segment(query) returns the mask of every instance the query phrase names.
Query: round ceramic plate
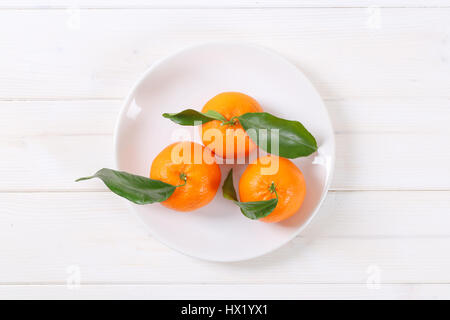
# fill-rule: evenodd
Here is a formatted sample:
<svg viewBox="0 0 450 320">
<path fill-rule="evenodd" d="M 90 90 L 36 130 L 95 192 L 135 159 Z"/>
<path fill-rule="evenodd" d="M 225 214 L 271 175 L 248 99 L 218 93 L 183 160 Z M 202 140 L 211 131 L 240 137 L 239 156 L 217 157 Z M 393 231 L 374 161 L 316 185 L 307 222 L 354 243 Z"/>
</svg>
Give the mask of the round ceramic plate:
<svg viewBox="0 0 450 320">
<path fill-rule="evenodd" d="M 254 45 L 222 43 L 209 43 L 184 49 L 155 63 L 134 86 L 120 114 L 115 133 L 115 153 L 117 169 L 148 177 L 152 161 L 161 150 L 171 143 L 186 138 L 200 142 L 197 128 L 181 127 L 161 116 L 165 112 L 176 112 L 189 108 L 200 110 L 210 98 L 221 92 L 236 91 L 250 95 L 258 101 L 264 110 L 279 117 L 300 121 L 315 136 L 319 147 L 318 152 L 308 157 L 294 160 L 305 176 L 307 191 L 304 203 L 296 215 L 280 223 L 272 224 L 251 220 L 242 215 L 238 207 L 222 197 L 220 188 L 214 200 L 206 206 L 193 212 L 178 212 L 168 209 L 160 204 L 142 205 L 132 205 L 133 209 L 149 228 L 152 235 L 168 246 L 190 256 L 213 261 L 237 261 L 257 257 L 275 250 L 299 234 L 311 220 L 319 208 L 329 187 L 334 165 L 335 152 L 334 135 L 327 111 L 318 93 L 301 71 L 288 61 L 273 52 Z M 236 165 L 234 178 L 236 186 L 245 165 Z M 222 182 L 231 165 L 222 165 Z"/>
</svg>

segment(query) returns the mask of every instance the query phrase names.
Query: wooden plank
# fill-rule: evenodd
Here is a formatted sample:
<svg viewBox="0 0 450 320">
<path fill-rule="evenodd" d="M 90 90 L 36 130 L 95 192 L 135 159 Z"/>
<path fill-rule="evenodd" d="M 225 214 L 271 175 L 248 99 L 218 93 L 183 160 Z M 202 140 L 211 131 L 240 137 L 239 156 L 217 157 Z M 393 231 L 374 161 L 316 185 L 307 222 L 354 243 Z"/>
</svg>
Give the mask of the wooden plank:
<svg viewBox="0 0 450 320">
<path fill-rule="evenodd" d="M 0 99 L 95 98 L 123 98 L 134 82 L 154 61 L 182 47 L 205 41 L 217 40 L 251 42 L 272 48 L 288 58 L 305 71 L 323 97 L 330 98 L 357 97 L 449 97 L 450 85 L 448 32 L 450 27 L 450 8 L 382 9 L 378 14 L 380 18 L 374 18 L 373 10 L 363 8 L 333 9 L 284 9 L 217 9 L 81 10 L 79 23 L 73 12 L 65 10 L 0 10 L 0 28 L 4 30 L 15 29 L 14 33 L 5 31 L 0 38 L 2 61 Z M 27 42 L 27 50 L 23 49 L 23 42 Z"/>
<path fill-rule="evenodd" d="M 450 236 L 450 218 L 448 214 L 450 210 L 450 191 L 431 192 L 411 191 L 394 192 L 390 191 L 359 191 L 345 192 L 335 191 L 328 194 L 319 214 L 306 232 L 304 236 L 349 237 L 445 237 Z"/>
<path fill-rule="evenodd" d="M 450 206 L 450 191 L 429 192 L 407 191 L 398 192 L 386 191 L 355 191 L 349 192 L 335 191 L 328 194 L 319 214 L 312 225 L 302 234 L 309 237 L 425 237 L 443 237 L 450 236 L 450 217 L 448 213 Z M 28 233 L 41 232 L 32 230 L 50 226 L 60 228 L 70 227 L 75 230 L 93 230 L 104 231 L 105 226 L 118 229 L 127 224 L 131 227 L 135 223 L 134 219 L 130 219 L 131 212 L 126 201 L 109 192 L 58 192 L 52 193 L 38 192 L 36 193 L 0 193 L 0 200 L 2 207 L 0 218 L 3 223 L 0 227 L 2 233 L 13 231 L 10 226 L 25 227 L 30 226 Z"/>
<path fill-rule="evenodd" d="M 413 99 L 371 98 L 365 99 L 324 100 L 329 111 L 335 131 L 339 134 L 344 133 L 439 133 L 450 132 L 450 127 L 447 119 L 450 119 L 450 99 L 429 98 Z M 0 101 L 0 136 L 5 137 L 17 137 L 39 135 L 104 135 L 113 133 L 115 122 L 123 101 L 119 100 L 88 100 L 66 101 Z"/>
<path fill-rule="evenodd" d="M 122 101 L 118 100 L 108 100 L 104 101 L 90 100 L 78 100 L 76 101 L 0 101 L 0 136 L 5 137 L 46 136 L 57 135 L 109 135 L 113 134 L 114 126 L 119 113 Z"/>
<path fill-rule="evenodd" d="M 395 99 L 385 98 L 371 98 L 367 99 L 357 99 L 325 100 L 325 104 L 330 114 L 335 132 L 339 133 L 439 133 L 444 134 L 450 132 L 450 127 L 447 119 L 450 119 L 450 99 L 441 99 L 429 98 L 417 99 L 399 98 Z"/>
<path fill-rule="evenodd" d="M 34 0 L 3 0 L 0 6 L 0 8 L 30 8 L 39 9 L 75 7 L 88 8 L 179 8 L 266 8 L 278 7 L 301 8 L 305 8 L 318 7 L 323 8 L 332 7 L 336 8 L 349 7 L 367 7 L 371 6 L 390 7 L 434 7 L 449 6 L 448 0 L 342 0 L 338 2 L 331 0 L 260 0 L 256 1 L 252 0 L 190 0 L 186 1 L 180 0 L 93 0 L 41 0 L 38 2 Z"/>
<path fill-rule="evenodd" d="M 284 285 L 191 285 L 85 285 L 78 287 L 69 287 L 61 285 L 29 285 L 0 286 L 0 299 L 165 299 L 255 299 L 259 300 L 268 299 L 450 299 L 450 284 L 398 284 L 380 285 L 377 289 L 357 284 L 306 284 Z"/>
<path fill-rule="evenodd" d="M 336 136 L 336 167 L 332 185 L 334 189 L 345 190 L 370 190 L 389 189 L 396 190 L 401 189 L 434 190 L 443 189 L 448 190 L 450 185 L 450 172 L 447 168 L 450 161 L 450 149 L 444 147 L 447 143 L 448 139 L 446 135 L 438 134 L 344 134 Z"/>
<path fill-rule="evenodd" d="M 308 228 L 304 234 L 273 253 L 254 260 L 228 264 L 210 263 L 186 257 L 166 247 L 147 235 L 147 230 L 137 221 L 125 202 L 109 193 L 5 193 L 1 193 L 0 228 L 0 284 L 65 284 L 70 275 L 79 271 L 82 284 L 192 284 L 200 282 L 204 284 L 228 284 L 233 283 L 248 284 L 355 283 L 364 284 L 377 278 L 382 284 L 397 283 L 441 283 L 450 281 L 450 241 L 449 192 L 334 192 L 329 195 L 315 223 Z"/>
<path fill-rule="evenodd" d="M 100 136 L 43 136 L 16 138 L 0 138 L 0 147 L 2 154 L 0 161 L 0 174 L 2 178 L 0 184 L 0 191 L 19 191 L 66 190 L 105 190 L 101 183 L 95 181 L 91 184 L 74 183 L 76 179 L 89 173 L 93 173 L 103 167 L 113 167 L 112 135 Z"/>
<path fill-rule="evenodd" d="M 450 99 L 348 99 L 348 100 L 326 100 L 336 132 L 338 147 L 337 168 L 333 188 L 339 189 L 376 188 L 409 188 L 440 189 L 448 187 L 448 176 L 445 169 L 450 156 L 446 148 L 441 148 L 446 142 L 443 133 L 450 130 L 446 120 L 450 117 Z M 63 188 L 65 190 L 79 190 L 88 186 L 74 184 L 72 179 L 103 166 L 112 166 L 112 136 L 115 122 L 122 100 L 91 101 L 28 101 L 0 102 L 0 130 L 3 155 L 0 161 L 4 166 L 0 170 L 4 178 L 0 185 L 0 190 L 35 190 Z M 423 164 L 435 150 L 440 150 L 434 158 L 433 166 L 424 167 Z M 93 156 L 78 160 L 80 154 L 89 154 Z"/>
<path fill-rule="evenodd" d="M 450 150 L 442 147 L 448 145 L 447 136 L 439 133 L 409 134 L 388 133 L 384 134 L 340 134 L 336 135 L 337 151 L 336 167 L 332 186 L 333 190 L 377 190 L 381 189 L 402 190 L 448 190 L 450 186 L 450 173 L 447 168 L 450 158 Z M 0 147 L 2 154 L 0 161 L 0 191 L 105 190 L 104 186 L 98 181 L 75 183 L 76 178 L 91 174 L 101 167 L 114 167 L 112 139 L 111 135 L 77 136 L 36 136 L 16 138 L 0 138 Z"/>
<path fill-rule="evenodd" d="M 10 245 L 2 249 L 0 282 L 6 284 L 39 284 L 44 283 L 65 284 L 73 270 L 79 270 L 82 283 L 178 284 L 206 283 L 211 284 L 232 283 L 255 284 L 262 283 L 281 284 L 304 283 L 366 283 L 374 271 L 383 283 L 448 283 L 450 279 L 448 272 L 450 265 L 450 238 L 320 238 L 316 239 L 298 238 L 270 255 L 249 261 L 230 264 L 214 264 L 183 256 L 152 239 L 147 239 L 144 232 L 136 232 L 132 240 L 124 241 L 123 234 L 128 233 L 124 227 L 118 234 L 80 230 L 69 230 L 65 228 L 51 233 L 52 237 L 41 235 L 37 247 L 36 240 L 23 241 L 23 239 L 32 239 L 18 228 L 15 234 L 8 233 L 0 235 L 1 241 Z M 49 228 L 42 231 L 48 233 Z"/>
</svg>

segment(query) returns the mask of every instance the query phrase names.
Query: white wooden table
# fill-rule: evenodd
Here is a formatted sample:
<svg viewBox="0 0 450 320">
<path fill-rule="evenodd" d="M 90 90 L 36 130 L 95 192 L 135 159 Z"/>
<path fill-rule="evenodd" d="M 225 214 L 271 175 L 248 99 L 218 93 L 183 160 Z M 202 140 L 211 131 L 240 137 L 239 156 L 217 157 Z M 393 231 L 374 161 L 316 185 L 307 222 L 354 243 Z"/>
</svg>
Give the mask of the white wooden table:
<svg viewBox="0 0 450 320">
<path fill-rule="evenodd" d="M 0 298 L 450 298 L 450 1 L 440 0 L 317 1 L 275 0 L 186 0 L 0 0 Z M 112 166 L 112 136 L 114 123 L 123 99 L 137 77 L 157 59 L 187 45 L 210 40 L 234 40 L 251 42 L 271 48 L 290 59 L 306 73 L 323 97 L 332 117 L 337 139 L 337 161 L 334 181 L 317 221 L 303 234 L 276 252 L 251 261 L 230 264 L 210 263 L 186 257 L 152 239 L 131 213 L 126 202 L 108 192 L 101 183 L 75 184 L 74 179 L 105 166 Z"/>
</svg>

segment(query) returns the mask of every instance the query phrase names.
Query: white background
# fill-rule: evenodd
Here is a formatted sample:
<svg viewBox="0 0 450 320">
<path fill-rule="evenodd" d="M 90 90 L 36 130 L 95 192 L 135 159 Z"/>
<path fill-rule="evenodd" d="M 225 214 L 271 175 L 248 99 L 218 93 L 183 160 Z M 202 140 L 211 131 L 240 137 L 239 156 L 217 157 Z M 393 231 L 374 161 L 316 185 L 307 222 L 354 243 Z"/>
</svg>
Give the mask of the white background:
<svg viewBox="0 0 450 320">
<path fill-rule="evenodd" d="M 371 1 L 221 0 L 78 0 L 0 0 L 0 298 L 450 298 L 450 1 L 388 0 Z M 300 236 L 276 252 L 251 261 L 225 264 L 206 262 L 183 256 L 152 239 L 131 213 L 126 202 L 107 191 L 100 182 L 74 184 L 73 179 L 89 174 L 102 167 L 112 167 L 112 136 L 115 120 L 123 100 L 135 80 L 157 59 L 185 46 L 209 40 L 235 40 L 260 44 L 282 54 L 303 70 L 321 94 L 330 113 L 336 133 L 337 161 L 332 187 L 316 222 Z"/>
</svg>

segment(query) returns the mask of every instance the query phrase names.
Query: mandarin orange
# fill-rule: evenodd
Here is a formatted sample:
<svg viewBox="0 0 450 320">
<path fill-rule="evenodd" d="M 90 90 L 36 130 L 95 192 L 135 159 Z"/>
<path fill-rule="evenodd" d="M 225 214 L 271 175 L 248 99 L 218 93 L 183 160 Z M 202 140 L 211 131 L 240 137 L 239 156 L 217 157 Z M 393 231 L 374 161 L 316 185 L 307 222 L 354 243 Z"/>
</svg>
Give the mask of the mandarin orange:
<svg viewBox="0 0 450 320">
<path fill-rule="evenodd" d="M 236 159 L 247 155 L 257 147 L 243 129 L 236 117 L 249 112 L 262 112 L 262 108 L 256 100 L 245 94 L 237 92 L 224 92 L 215 96 L 207 102 L 202 110 L 203 114 L 210 110 L 214 110 L 224 116 L 229 121 L 225 125 L 220 121 L 216 120 L 206 123 L 201 126 L 201 135 L 203 144 L 213 151 L 218 156 L 224 158 L 232 158 Z"/>
<path fill-rule="evenodd" d="M 210 202 L 214 197 L 220 184 L 221 178 L 221 172 L 212 152 L 200 144 L 192 142 L 178 142 L 170 145 L 160 152 L 153 161 L 151 168 L 150 178 L 163 181 L 170 184 L 179 186 L 167 200 L 161 203 L 167 207 L 179 211 L 191 211 L 204 206 Z"/>
<path fill-rule="evenodd" d="M 288 159 L 271 155 L 259 158 L 247 166 L 239 181 L 239 189 L 240 201 L 245 202 L 268 200 L 274 198 L 278 195 L 278 202 L 276 208 L 267 216 L 258 220 L 266 222 L 279 222 L 288 218 L 295 214 L 302 205 L 306 191 L 306 184 L 302 173 L 298 167 Z M 271 190 L 272 183 L 274 184 L 276 193 Z"/>
</svg>

